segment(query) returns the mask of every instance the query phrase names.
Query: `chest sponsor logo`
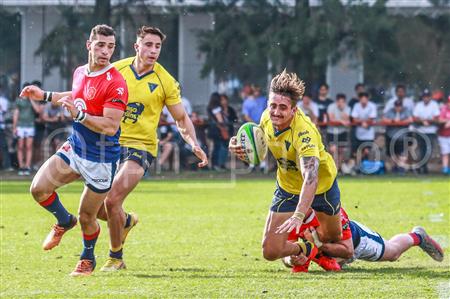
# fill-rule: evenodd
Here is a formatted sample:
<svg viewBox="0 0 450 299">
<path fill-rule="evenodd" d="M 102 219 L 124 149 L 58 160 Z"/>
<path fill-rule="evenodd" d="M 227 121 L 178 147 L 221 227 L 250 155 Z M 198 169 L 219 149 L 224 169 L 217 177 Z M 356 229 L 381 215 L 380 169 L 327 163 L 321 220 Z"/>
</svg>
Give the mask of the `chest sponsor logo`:
<svg viewBox="0 0 450 299">
<path fill-rule="evenodd" d="M 298 171 L 298 169 L 295 161 L 290 160 L 283 158 L 279 158 L 280 159 L 277 159 L 278 165 L 280 168 L 290 171 L 288 170 Z"/>
<path fill-rule="evenodd" d="M 74 105 L 78 110 L 82 111 L 87 110 L 87 106 L 84 100 L 80 98 L 78 98 L 74 100 Z"/>
<path fill-rule="evenodd" d="M 143 112 L 145 107 L 142 103 L 135 102 L 133 103 L 129 103 L 123 116 L 122 121 L 124 123 L 131 123 L 133 124 L 137 122 L 139 117 L 142 113 Z"/>
<path fill-rule="evenodd" d="M 152 83 L 148 83 L 149 88 L 151 93 L 153 93 L 153 92 L 158 86 L 158 84 Z"/>
</svg>

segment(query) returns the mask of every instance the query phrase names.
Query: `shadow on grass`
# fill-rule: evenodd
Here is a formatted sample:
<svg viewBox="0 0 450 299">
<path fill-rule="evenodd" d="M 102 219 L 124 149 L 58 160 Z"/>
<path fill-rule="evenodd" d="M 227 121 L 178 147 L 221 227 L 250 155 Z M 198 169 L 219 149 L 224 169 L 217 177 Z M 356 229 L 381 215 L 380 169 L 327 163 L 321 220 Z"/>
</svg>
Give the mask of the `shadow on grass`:
<svg viewBox="0 0 450 299">
<path fill-rule="evenodd" d="M 441 279 L 447 279 L 450 275 L 450 269 L 440 268 L 410 267 L 404 267 L 400 268 L 396 267 L 385 267 L 381 268 L 350 268 L 346 269 L 341 273 L 358 274 L 359 279 L 361 274 L 369 274 L 368 278 L 372 277 L 377 274 L 384 275 L 397 275 L 408 276 L 418 278 Z"/>
</svg>

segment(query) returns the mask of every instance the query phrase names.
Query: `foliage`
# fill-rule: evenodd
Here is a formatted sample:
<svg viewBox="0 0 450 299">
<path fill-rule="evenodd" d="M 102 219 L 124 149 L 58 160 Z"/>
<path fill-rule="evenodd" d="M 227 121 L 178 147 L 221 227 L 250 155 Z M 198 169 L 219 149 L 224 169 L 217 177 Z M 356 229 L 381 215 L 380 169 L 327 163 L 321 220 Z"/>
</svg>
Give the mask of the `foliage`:
<svg viewBox="0 0 450 299">
<path fill-rule="evenodd" d="M 398 262 L 382 263 L 356 262 L 342 273 L 326 273 L 313 263 L 310 273 L 293 275 L 279 261 L 269 262 L 263 259 L 261 253 L 261 235 L 274 186 L 274 179 L 240 179 L 236 182 L 219 180 L 160 180 L 153 178 L 142 182 L 125 200 L 125 209 L 139 214 L 140 222 L 130 233 L 124 248 L 124 257 L 128 269 L 117 273 L 106 273 L 98 271 L 107 258 L 109 243 L 107 225 L 101 221 L 102 230 L 96 247 L 97 267 L 93 276 L 75 279 L 67 275 L 73 270 L 82 248 L 79 225 L 64 235 L 61 245 L 46 253 L 40 245 L 54 222 L 54 217 L 37 204 L 28 192 L 29 182 L 10 182 L 3 180 L 0 185 L 1 233 L 2 237 L 0 263 L 0 298 L 251 298 L 329 298 L 331 293 L 334 298 L 448 298 L 449 256 L 441 264 L 434 261 L 418 248 L 413 248 L 402 256 Z M 448 253 L 449 201 L 448 181 L 444 177 L 408 178 L 366 178 L 338 179 L 343 203 L 350 217 L 368 226 L 387 238 L 401 232 L 409 232 L 414 225 L 423 225 L 432 236 L 437 236 Z M 61 200 L 70 212 L 76 213 L 83 184 L 77 182 L 58 190 Z"/>
<path fill-rule="evenodd" d="M 243 81 L 255 81 L 264 82 L 267 72 L 279 71 L 284 67 L 297 72 L 308 81 L 323 81 L 327 64 L 337 62 L 342 55 L 354 56 L 356 61 L 363 60 L 366 81 L 377 84 L 385 84 L 402 81 L 409 83 L 443 86 L 450 68 L 445 68 L 449 56 L 449 14 L 412 16 L 404 17 L 390 13 L 386 7 L 386 0 L 377 0 L 371 5 L 359 0 L 349 1 L 345 6 L 341 0 L 323 0 L 321 6 L 311 7 L 308 0 L 295 0 L 295 6 L 284 6 L 281 1 L 266 0 L 262 1 L 246 0 L 239 1 L 211 1 L 208 10 L 216 16 L 214 29 L 201 32 L 199 49 L 206 54 L 206 62 L 203 69 L 203 75 L 214 72 L 218 80 L 236 76 Z M 427 70 L 425 66 L 432 61 L 438 66 L 435 71 Z M 435 5 L 445 5 L 444 1 L 435 0 Z M 404 39 L 402 34 L 408 36 L 408 43 Z M 415 22 L 414 30 L 409 30 Z"/>
</svg>

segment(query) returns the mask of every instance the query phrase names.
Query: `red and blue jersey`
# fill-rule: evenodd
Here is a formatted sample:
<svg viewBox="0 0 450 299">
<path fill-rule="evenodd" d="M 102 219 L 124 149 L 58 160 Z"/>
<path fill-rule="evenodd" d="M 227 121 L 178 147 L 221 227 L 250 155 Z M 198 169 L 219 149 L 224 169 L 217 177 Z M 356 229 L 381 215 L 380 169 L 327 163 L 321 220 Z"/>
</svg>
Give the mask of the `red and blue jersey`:
<svg viewBox="0 0 450 299">
<path fill-rule="evenodd" d="M 103 116 L 103 112 L 104 108 L 111 108 L 125 111 L 128 99 L 128 92 L 126 82 L 120 73 L 111 64 L 100 71 L 92 72 L 88 72 L 88 64 L 77 68 L 74 73 L 72 88 L 72 98 L 76 107 L 86 113 L 93 116 Z M 120 155 L 120 147 L 119 143 L 120 127 L 114 136 L 109 136 L 95 132 L 78 122 L 73 122 L 73 133 L 68 138 L 76 154 L 85 159 L 96 162 L 113 162 L 118 160 Z"/>
</svg>

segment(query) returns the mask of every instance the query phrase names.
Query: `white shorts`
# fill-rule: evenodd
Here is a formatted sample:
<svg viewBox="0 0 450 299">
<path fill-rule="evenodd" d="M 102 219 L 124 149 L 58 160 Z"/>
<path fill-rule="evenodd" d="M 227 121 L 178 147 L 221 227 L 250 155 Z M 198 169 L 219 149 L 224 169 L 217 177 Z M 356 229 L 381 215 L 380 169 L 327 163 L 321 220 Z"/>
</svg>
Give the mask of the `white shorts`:
<svg viewBox="0 0 450 299">
<path fill-rule="evenodd" d="M 378 261 L 383 256 L 385 249 L 385 244 L 383 238 L 377 233 L 371 230 L 365 226 L 357 222 L 352 220 L 352 233 L 358 233 L 360 237 L 360 242 L 354 250 L 354 259 L 359 259 L 369 261 Z"/>
<path fill-rule="evenodd" d="M 110 189 L 120 161 L 112 162 L 95 162 L 84 159 L 79 156 L 74 152 L 72 147 L 69 142 L 65 142 L 55 154 L 60 157 L 77 173 L 81 175 L 84 178 L 86 186 L 93 191 L 97 193 L 104 193 L 109 191 Z"/>
<path fill-rule="evenodd" d="M 35 135 L 35 128 L 33 127 L 17 127 L 17 137 L 19 138 L 23 138 L 34 137 Z"/>
<path fill-rule="evenodd" d="M 441 154 L 443 155 L 450 154 L 450 137 L 438 136 L 439 146 L 440 144 Z"/>
</svg>

